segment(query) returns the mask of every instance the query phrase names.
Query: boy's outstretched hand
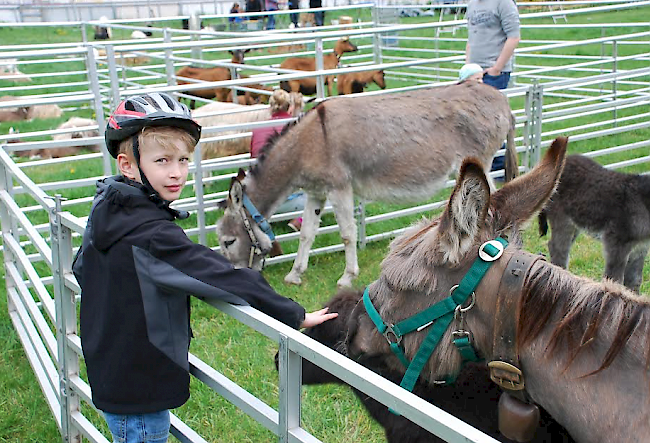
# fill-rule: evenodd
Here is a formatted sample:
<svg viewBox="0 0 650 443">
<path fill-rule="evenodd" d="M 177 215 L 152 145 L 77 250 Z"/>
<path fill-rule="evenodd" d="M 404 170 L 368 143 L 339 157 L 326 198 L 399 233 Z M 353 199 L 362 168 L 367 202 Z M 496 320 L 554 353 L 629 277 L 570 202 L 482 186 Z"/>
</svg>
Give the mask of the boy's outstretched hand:
<svg viewBox="0 0 650 443">
<path fill-rule="evenodd" d="M 307 328 L 315 326 L 320 324 L 324 322 L 337 317 L 339 313 L 328 313 L 329 308 L 327 307 L 320 310 L 310 313 L 305 313 L 305 318 L 303 322 L 300 327 L 303 328 Z"/>
</svg>

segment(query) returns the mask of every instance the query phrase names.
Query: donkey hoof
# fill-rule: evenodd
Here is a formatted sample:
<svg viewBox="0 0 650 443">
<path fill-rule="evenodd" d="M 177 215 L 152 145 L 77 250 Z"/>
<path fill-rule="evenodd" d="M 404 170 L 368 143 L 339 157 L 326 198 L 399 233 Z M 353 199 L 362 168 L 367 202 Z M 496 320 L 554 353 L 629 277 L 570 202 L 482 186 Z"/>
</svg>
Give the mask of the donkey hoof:
<svg viewBox="0 0 650 443">
<path fill-rule="evenodd" d="M 352 278 L 347 275 L 343 275 L 337 282 L 337 288 L 341 289 L 346 288 L 351 288 L 352 286 Z"/>
<path fill-rule="evenodd" d="M 302 282 L 300 276 L 293 272 L 291 272 L 285 276 L 284 281 L 288 284 L 301 285 Z"/>
</svg>

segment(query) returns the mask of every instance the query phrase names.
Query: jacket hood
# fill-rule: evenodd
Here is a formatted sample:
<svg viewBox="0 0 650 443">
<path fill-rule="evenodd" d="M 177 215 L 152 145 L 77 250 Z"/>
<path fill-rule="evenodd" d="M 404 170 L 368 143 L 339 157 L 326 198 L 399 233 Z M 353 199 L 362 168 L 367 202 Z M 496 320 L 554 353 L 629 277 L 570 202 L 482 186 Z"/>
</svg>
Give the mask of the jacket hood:
<svg viewBox="0 0 650 443">
<path fill-rule="evenodd" d="M 92 219 L 92 225 L 87 226 L 87 233 L 90 233 L 90 241 L 99 251 L 105 251 L 122 238 L 143 224 L 158 220 L 175 220 L 174 211 L 155 203 L 150 199 L 144 186 L 122 176 L 113 176 L 98 181 L 96 195 L 91 210 L 93 217 L 89 217 L 89 224 Z"/>
</svg>

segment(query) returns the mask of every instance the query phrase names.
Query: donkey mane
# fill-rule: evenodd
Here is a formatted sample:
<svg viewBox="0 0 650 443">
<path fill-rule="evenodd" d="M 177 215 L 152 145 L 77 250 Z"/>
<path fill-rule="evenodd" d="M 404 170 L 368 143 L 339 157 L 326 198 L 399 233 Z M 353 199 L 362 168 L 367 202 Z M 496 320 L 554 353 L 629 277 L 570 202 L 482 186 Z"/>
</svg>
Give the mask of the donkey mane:
<svg viewBox="0 0 650 443">
<path fill-rule="evenodd" d="M 647 337 L 650 333 L 650 303 L 645 299 L 628 292 L 621 287 L 608 281 L 598 283 L 575 277 L 552 265 L 545 265 L 536 269 L 525 283 L 518 314 L 517 335 L 518 347 L 521 348 L 538 336 L 549 322 L 553 313 L 557 309 L 565 313 L 553 330 L 547 349 L 551 353 L 561 345 L 566 345 L 569 352 L 568 367 L 581 351 L 587 348 L 597 338 L 600 328 L 606 325 L 617 325 L 612 328 L 616 332 L 599 368 L 585 375 L 585 377 L 595 374 L 607 368 L 612 363 L 631 336 L 639 329 L 642 336 Z M 650 341 L 646 340 L 644 352 L 646 356 L 646 368 L 650 368 Z"/>
<path fill-rule="evenodd" d="M 258 157 L 257 158 L 257 163 L 251 166 L 250 173 L 255 176 L 259 174 L 259 169 L 260 169 L 278 140 L 281 138 L 290 130 L 302 119 L 304 115 L 296 120 L 288 123 L 282 128 L 281 132 L 271 135 L 261 149 Z"/>
<path fill-rule="evenodd" d="M 321 121 L 324 121 L 324 108 L 319 105 L 302 114 L 295 120 L 286 124 L 279 133 L 273 134 L 267 141 L 261 149 L 256 164 L 251 166 L 250 173 L 254 176 L 258 176 L 260 169 L 274 147 L 281 138 L 299 123 L 309 113 L 314 110 L 318 110 L 318 113 L 321 118 Z"/>
</svg>

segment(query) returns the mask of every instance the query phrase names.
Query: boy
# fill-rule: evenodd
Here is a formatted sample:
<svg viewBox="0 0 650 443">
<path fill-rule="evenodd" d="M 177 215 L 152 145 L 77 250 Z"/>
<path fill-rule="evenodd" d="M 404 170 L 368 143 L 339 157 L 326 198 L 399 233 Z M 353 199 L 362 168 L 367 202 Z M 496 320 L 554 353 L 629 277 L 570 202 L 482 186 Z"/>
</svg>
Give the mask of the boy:
<svg viewBox="0 0 650 443">
<path fill-rule="evenodd" d="M 191 334 L 189 319 L 189 295 L 217 298 L 234 304 L 250 305 L 295 328 L 312 326 L 337 316 L 324 310 L 306 314 L 300 305 L 275 293 L 259 273 L 248 269 L 236 269 L 224 258 L 210 249 L 191 241 L 173 219 L 188 217 L 186 213 L 169 208 L 170 203 L 179 198 L 187 177 L 189 157 L 200 137 L 201 128 L 192 118 L 187 108 L 166 94 L 153 93 L 129 98 L 120 103 L 109 119 L 105 135 L 107 148 L 117 162 L 121 175 L 100 180 L 85 231 L 82 246 L 72 268 L 82 290 L 80 320 L 82 343 L 94 405 L 103 411 L 114 441 L 129 443 L 166 442 L 169 432 L 170 422 L 169 409 L 181 406 L 189 397 L 189 365 L 187 357 Z"/>
<path fill-rule="evenodd" d="M 459 71 L 459 83 L 469 80 L 473 80 L 481 82 L 483 81 L 484 70 L 482 69 L 480 65 L 472 63 L 464 64 Z"/>
</svg>

